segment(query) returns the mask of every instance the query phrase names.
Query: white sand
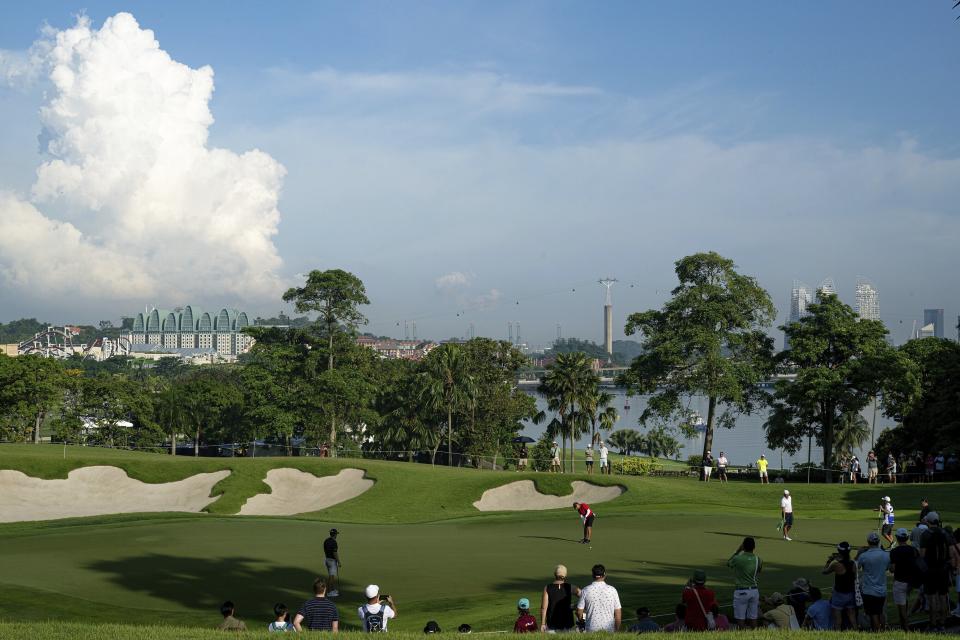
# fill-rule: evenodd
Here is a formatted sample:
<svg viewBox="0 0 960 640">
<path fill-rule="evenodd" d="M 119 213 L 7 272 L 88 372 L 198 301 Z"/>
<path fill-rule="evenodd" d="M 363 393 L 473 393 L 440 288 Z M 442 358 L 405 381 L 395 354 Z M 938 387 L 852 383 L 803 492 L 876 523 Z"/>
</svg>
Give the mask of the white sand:
<svg viewBox="0 0 960 640">
<path fill-rule="evenodd" d="M 513 511 L 558 509 L 570 507 L 573 502 L 584 502 L 591 504 L 612 500 L 618 497 L 626 490 L 619 486 L 604 487 L 580 481 L 572 482 L 573 492 L 566 496 L 545 495 L 537 491 L 534 482 L 529 479 L 510 483 L 484 492 L 480 500 L 472 504 L 480 511 Z"/>
<path fill-rule="evenodd" d="M 31 521 L 123 513 L 176 511 L 197 513 L 216 499 L 210 496 L 213 485 L 229 475 L 228 470 L 198 474 L 177 482 L 151 484 L 130 478 L 123 469 L 110 466 L 90 466 L 71 471 L 65 480 L 49 480 L 30 477 L 18 471 L 0 469 L 0 522 Z"/>
<path fill-rule="evenodd" d="M 254 495 L 242 506 L 239 513 L 243 515 L 292 515 L 318 511 L 359 496 L 373 486 L 374 481 L 364 478 L 364 471 L 357 469 L 343 469 L 335 476 L 320 477 L 295 469 L 282 468 L 269 470 L 265 482 L 272 488 L 272 493 Z"/>
</svg>

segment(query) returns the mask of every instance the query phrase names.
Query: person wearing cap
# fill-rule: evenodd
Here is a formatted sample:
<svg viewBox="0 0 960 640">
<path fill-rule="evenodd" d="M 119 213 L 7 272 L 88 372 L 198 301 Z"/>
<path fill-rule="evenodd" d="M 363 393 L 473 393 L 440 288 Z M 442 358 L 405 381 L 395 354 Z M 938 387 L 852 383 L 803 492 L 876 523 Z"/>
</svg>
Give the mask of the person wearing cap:
<svg viewBox="0 0 960 640">
<path fill-rule="evenodd" d="M 579 514 L 583 523 L 583 537 L 580 543 L 583 544 L 590 544 L 592 537 L 592 526 L 595 520 L 595 514 L 587 503 L 573 502 L 573 507 Z"/>
<path fill-rule="evenodd" d="M 733 555 L 728 560 L 727 565 L 733 570 L 735 587 L 733 603 L 734 620 L 738 627 L 743 627 L 756 628 L 759 610 L 759 594 L 757 577 L 763 566 L 760 558 L 754 554 L 756 544 L 754 538 L 746 537 Z"/>
<path fill-rule="evenodd" d="M 532 633 L 537 632 L 537 621 L 530 612 L 530 604 L 529 599 L 524 597 L 519 599 L 517 604 L 518 616 L 513 629 L 514 633 Z"/>
<path fill-rule="evenodd" d="M 558 473 L 561 471 L 560 451 L 560 447 L 557 441 L 554 441 L 552 446 L 551 453 L 551 472 Z"/>
<path fill-rule="evenodd" d="M 895 543 L 893 535 L 893 529 L 895 522 L 895 518 L 894 509 L 889 496 L 884 496 L 880 505 L 875 511 L 879 511 L 882 522 L 881 530 L 881 534 L 887 541 L 891 549 Z"/>
<path fill-rule="evenodd" d="M 313 588 L 314 597 L 303 603 L 294 618 L 293 625 L 298 633 L 304 628 L 315 631 L 330 631 L 334 633 L 339 633 L 339 616 L 337 608 L 330 599 L 326 597 L 326 581 L 319 577 L 314 581 Z"/>
<path fill-rule="evenodd" d="M 843 541 L 836 546 L 836 552 L 829 556 L 822 572 L 825 575 L 834 574 L 834 587 L 830 602 L 833 616 L 833 628 L 839 630 L 843 628 L 844 613 L 851 628 L 856 629 L 856 609 L 857 605 L 855 592 L 856 580 L 856 564 L 850 559 L 851 548 L 848 542 Z"/>
<path fill-rule="evenodd" d="M 886 466 L 886 472 L 888 477 L 888 481 L 892 484 L 896 484 L 897 480 L 897 462 L 896 458 L 892 452 L 889 452 L 887 457 Z"/>
<path fill-rule="evenodd" d="M 378 585 L 372 584 L 366 587 L 364 593 L 367 599 L 367 603 L 358 608 L 358 613 L 363 625 L 363 630 L 369 632 L 386 631 L 389 620 L 397 617 L 397 608 L 391 595 L 385 596 L 386 604 L 383 603 L 380 597 L 380 589 Z"/>
<path fill-rule="evenodd" d="M 919 522 L 923 522 L 926 515 L 934 509 L 931 507 L 927 498 L 923 497 L 920 502 L 921 508 L 918 519 Z"/>
<path fill-rule="evenodd" d="M 949 606 L 950 574 L 950 545 L 946 534 L 941 527 L 939 514 L 932 510 L 924 517 L 928 530 L 921 535 L 919 548 L 920 556 L 926 565 L 926 572 L 923 587 L 929 606 L 929 631 L 939 631 L 944 629 Z"/>
<path fill-rule="evenodd" d="M 901 628 L 908 631 L 908 603 L 910 591 L 922 585 L 922 577 L 917 564 L 919 553 L 916 547 L 910 545 L 910 533 L 906 528 L 900 527 L 896 532 L 897 546 L 889 552 L 890 560 L 890 570 L 893 574 L 893 585 L 892 589 L 893 601 L 897 609 Z"/>
<path fill-rule="evenodd" d="M 775 592 L 765 599 L 770 608 L 762 614 L 762 619 L 771 624 L 770 627 L 778 629 L 799 629 L 799 622 L 796 618 L 795 612 L 793 608 L 786 600 L 780 592 Z"/>
<path fill-rule="evenodd" d="M 433 620 L 429 620 L 426 624 L 423 630 L 423 634 L 428 634 L 441 633 L 441 629 L 438 623 Z"/>
<path fill-rule="evenodd" d="M 594 444 L 590 443 L 586 446 L 584 454 L 586 471 L 587 475 L 592 475 L 594 470 L 594 452 L 593 445 Z"/>
<path fill-rule="evenodd" d="M 860 588 L 862 596 L 864 612 L 869 616 L 872 631 L 878 631 L 885 627 L 885 609 L 887 589 L 886 575 L 890 562 L 889 554 L 880 547 L 880 535 L 875 531 L 871 531 L 867 537 L 868 548 L 858 554 L 856 561 L 857 565 L 860 570 Z"/>
<path fill-rule="evenodd" d="M 767 473 L 768 461 L 762 453 L 756 463 L 759 472 L 759 476 L 761 484 L 769 484 L 768 471 Z"/>
<path fill-rule="evenodd" d="M 606 582 L 605 566 L 601 564 L 597 564 L 592 567 L 593 582 L 582 590 L 577 606 L 577 618 L 584 623 L 584 627 L 587 632 L 605 631 L 610 632 L 619 632 L 622 620 L 621 604 L 617 590 Z"/>
<path fill-rule="evenodd" d="M 712 455 L 711 451 L 708 450 L 703 458 L 702 462 L 703 472 L 703 480 L 709 483 L 714 463 L 714 459 Z"/>
<path fill-rule="evenodd" d="M 798 621 L 804 621 L 806 612 L 806 604 L 809 599 L 810 582 L 806 579 L 801 577 L 793 581 L 791 588 L 786 595 L 786 600 L 794 609 Z"/>
<path fill-rule="evenodd" d="M 611 468 L 609 462 L 609 450 L 607 447 L 605 442 L 601 441 L 599 445 L 598 455 L 599 453 L 599 466 L 601 475 L 605 474 L 610 475 L 611 473 Z"/>
<path fill-rule="evenodd" d="M 849 476 L 851 484 L 857 484 L 861 469 L 860 461 L 857 456 L 853 456 L 850 461 L 849 466 Z"/>
<path fill-rule="evenodd" d="M 789 541 L 793 540 L 789 537 L 789 533 L 793 525 L 793 515 L 792 498 L 788 489 L 784 489 L 780 504 L 781 510 L 781 516 L 783 524 L 782 533 L 783 540 Z"/>
<path fill-rule="evenodd" d="M 705 631 L 709 628 L 706 616 L 707 612 L 711 612 L 716 603 L 715 592 L 705 586 L 706 574 L 704 570 L 697 569 L 682 591 L 681 600 L 686 606 L 684 623 L 687 630 L 698 631 Z"/>
<path fill-rule="evenodd" d="M 328 586 L 327 597 L 335 597 L 339 596 L 338 587 L 338 577 L 341 564 L 339 556 L 337 538 L 339 531 L 335 528 L 329 529 L 329 537 L 324 541 L 323 546 L 325 557 L 325 564 L 328 575 Z"/>
<path fill-rule="evenodd" d="M 879 476 L 878 460 L 874 451 L 869 451 L 867 459 L 868 479 L 868 484 L 879 484 Z"/>
<path fill-rule="evenodd" d="M 718 479 L 723 483 L 727 483 L 727 474 L 726 472 L 728 464 L 728 460 L 723 451 L 721 451 L 717 460 Z"/>
<path fill-rule="evenodd" d="M 554 570 L 554 581 L 543 588 L 540 615 L 541 620 L 540 631 L 544 632 L 571 631 L 574 627 L 573 604 L 573 596 L 580 596 L 580 589 L 567 582 L 567 569 L 566 565 L 558 564 Z"/>
<path fill-rule="evenodd" d="M 641 606 L 636 609 L 637 622 L 629 627 L 628 630 L 631 633 L 639 633 L 657 632 L 661 630 L 660 626 L 651 618 L 649 608 L 645 606 Z"/>
</svg>

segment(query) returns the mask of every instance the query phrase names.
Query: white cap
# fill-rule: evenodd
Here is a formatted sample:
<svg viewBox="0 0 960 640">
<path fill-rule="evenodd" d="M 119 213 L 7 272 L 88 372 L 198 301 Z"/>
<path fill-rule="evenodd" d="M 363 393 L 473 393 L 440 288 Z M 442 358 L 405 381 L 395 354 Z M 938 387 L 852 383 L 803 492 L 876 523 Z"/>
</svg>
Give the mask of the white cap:
<svg viewBox="0 0 960 640">
<path fill-rule="evenodd" d="M 892 499 L 888 496 L 885 496 L 881 499 L 885 502 L 890 502 L 891 500 Z"/>
<path fill-rule="evenodd" d="M 786 489 L 783 491 L 784 495 L 789 496 L 790 494 L 789 490 Z"/>
<path fill-rule="evenodd" d="M 379 586 L 372 584 L 367 586 L 365 590 L 365 596 L 369 599 L 379 596 Z"/>
</svg>

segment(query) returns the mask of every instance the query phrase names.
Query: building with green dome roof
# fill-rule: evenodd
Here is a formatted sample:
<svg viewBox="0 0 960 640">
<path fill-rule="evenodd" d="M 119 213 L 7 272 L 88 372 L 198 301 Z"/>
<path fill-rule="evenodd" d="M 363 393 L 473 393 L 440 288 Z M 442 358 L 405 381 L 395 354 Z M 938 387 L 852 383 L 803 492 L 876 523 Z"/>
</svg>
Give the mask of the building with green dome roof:
<svg viewBox="0 0 960 640">
<path fill-rule="evenodd" d="M 215 312 L 207 312 L 191 304 L 171 311 L 155 308 L 149 311 L 138 313 L 134 318 L 130 339 L 132 345 L 152 345 L 175 353 L 199 350 L 218 354 L 222 356 L 235 356 L 247 352 L 254 341 L 251 337 L 243 333 L 243 329 L 250 326 L 247 312 L 223 308 Z"/>
</svg>

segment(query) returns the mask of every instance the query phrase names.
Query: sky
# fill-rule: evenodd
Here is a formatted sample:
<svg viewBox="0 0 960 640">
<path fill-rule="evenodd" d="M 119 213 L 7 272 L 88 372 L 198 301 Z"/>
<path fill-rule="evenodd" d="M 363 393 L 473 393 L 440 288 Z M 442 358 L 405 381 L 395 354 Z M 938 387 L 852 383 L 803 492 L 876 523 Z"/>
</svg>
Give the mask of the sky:
<svg viewBox="0 0 960 640">
<path fill-rule="evenodd" d="M 851 305 L 857 278 L 868 278 L 880 292 L 881 316 L 900 343 L 927 307 L 945 308 L 950 337 L 960 313 L 960 126 L 960 22 L 952 0 L 777 3 L 682 1 L 672 2 L 260 2 L 43 2 L 8 7 L 0 24 L 0 322 L 22 317 L 76 323 L 118 318 L 152 306 L 235 306 L 261 316 L 291 310 L 280 295 L 312 269 L 343 268 L 359 276 L 369 290 L 368 331 L 401 338 L 404 322 L 416 322 L 418 336 L 438 339 L 469 334 L 506 337 L 508 322 L 520 323 L 522 339 L 537 346 L 562 336 L 602 339 L 602 277 L 614 277 L 615 338 L 622 338 L 626 314 L 660 306 L 676 282 L 672 263 L 694 251 L 718 251 L 767 288 L 785 320 L 794 279 L 815 286 L 828 275 Z"/>
</svg>

